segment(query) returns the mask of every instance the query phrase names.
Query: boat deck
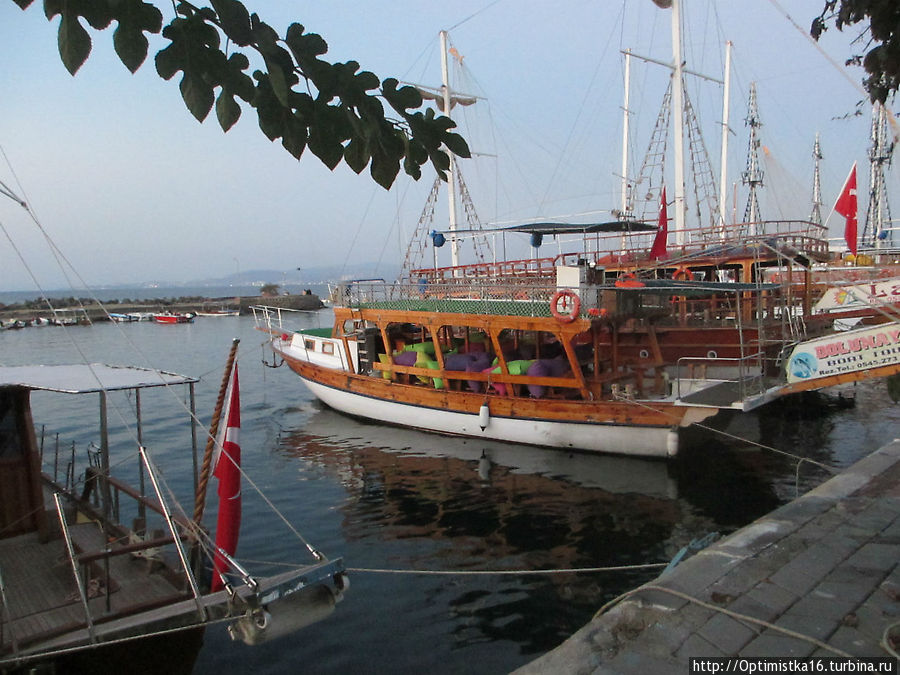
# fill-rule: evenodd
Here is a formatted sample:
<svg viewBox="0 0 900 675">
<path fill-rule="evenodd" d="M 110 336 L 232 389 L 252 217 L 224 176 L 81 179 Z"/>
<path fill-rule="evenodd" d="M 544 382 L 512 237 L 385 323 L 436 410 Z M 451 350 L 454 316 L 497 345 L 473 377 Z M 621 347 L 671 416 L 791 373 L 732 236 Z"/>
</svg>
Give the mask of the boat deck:
<svg viewBox="0 0 900 675">
<path fill-rule="evenodd" d="M 85 614 L 64 542 L 58 537 L 42 543 L 36 532 L 0 540 L 0 573 L 6 602 L 2 609 L 2 630 L 0 634 L 0 657 L 11 654 L 15 648 L 21 649 L 87 625 Z M 86 564 L 88 581 L 85 586 L 93 622 L 97 623 L 183 597 L 183 593 L 173 586 L 150 560 L 134 558 L 130 554 L 109 557 L 109 579 L 103 559 Z M 105 536 L 95 522 L 71 524 L 69 529 L 76 551 L 82 553 L 103 551 L 107 544 Z"/>
</svg>

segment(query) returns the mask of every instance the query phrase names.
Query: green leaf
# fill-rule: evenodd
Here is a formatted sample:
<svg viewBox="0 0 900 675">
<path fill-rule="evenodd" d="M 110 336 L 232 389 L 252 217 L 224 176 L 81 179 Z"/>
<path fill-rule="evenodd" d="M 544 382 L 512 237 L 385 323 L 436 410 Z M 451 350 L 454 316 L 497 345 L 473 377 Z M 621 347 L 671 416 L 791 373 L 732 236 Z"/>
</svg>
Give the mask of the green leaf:
<svg viewBox="0 0 900 675">
<path fill-rule="evenodd" d="M 307 145 L 308 131 L 304 123 L 292 116 L 285 122 L 282 138 L 282 146 L 293 156 L 299 161 Z"/>
<path fill-rule="evenodd" d="M 240 46 L 248 46 L 252 41 L 252 35 L 250 15 L 248 11 L 242 3 L 236 0 L 210 0 L 218 16 L 222 29 L 231 41 Z"/>
<path fill-rule="evenodd" d="M 23 10 L 25 10 L 33 1 L 34 0 L 12 0 Z"/>
<path fill-rule="evenodd" d="M 308 60 L 313 60 L 326 53 L 328 49 L 327 44 L 323 38 L 317 34 L 304 34 L 305 28 L 299 24 L 295 23 L 290 25 L 286 32 L 285 41 L 295 58 L 301 64 Z"/>
<path fill-rule="evenodd" d="M 223 131 L 227 132 L 238 120 L 241 114 L 241 109 L 230 93 L 223 89 L 220 93 L 216 101 L 216 113 L 218 121 Z"/>
<path fill-rule="evenodd" d="M 178 54 L 177 46 L 173 43 L 156 54 L 155 63 L 157 72 L 163 80 L 170 80 L 180 69 L 180 58 Z"/>
<path fill-rule="evenodd" d="M 289 86 L 285 73 L 279 64 L 273 59 L 265 57 L 264 58 L 268 71 L 269 79 L 273 92 L 283 106 L 290 107 L 289 98 Z"/>
<path fill-rule="evenodd" d="M 362 138 L 356 137 L 344 148 L 344 159 L 347 164 L 355 173 L 360 174 L 368 163 L 370 156 L 366 142 Z"/>
<path fill-rule="evenodd" d="M 450 151 L 454 153 L 457 156 L 463 158 L 470 158 L 471 156 L 470 150 L 464 138 L 458 134 L 454 133 L 447 133 L 444 137 L 444 143 Z"/>
<path fill-rule="evenodd" d="M 136 33 L 130 32 L 120 24 L 113 33 L 113 40 L 115 51 L 124 65 L 133 73 L 141 66 L 146 59 L 149 43 L 145 36 L 140 32 Z"/>
<path fill-rule="evenodd" d="M 91 51 L 91 40 L 87 32 L 80 23 L 77 16 L 64 11 L 58 31 L 58 45 L 61 58 L 67 70 L 74 76 L 88 57 Z"/>
<path fill-rule="evenodd" d="M 334 133 L 333 129 L 326 125 L 320 124 L 316 124 L 310 128 L 308 147 L 329 169 L 334 170 L 343 158 L 344 154 L 344 149 L 340 141 L 340 137 Z"/>
<path fill-rule="evenodd" d="M 409 86 L 404 86 L 397 90 L 398 81 L 394 78 L 387 78 L 382 82 L 381 89 L 383 95 L 390 105 L 398 112 L 403 113 L 409 109 L 415 109 L 421 107 L 423 100 L 421 94 L 415 87 Z"/>
<path fill-rule="evenodd" d="M 214 101 L 214 94 L 212 88 L 200 78 L 197 77 L 186 71 L 180 83 L 180 89 L 184 102 L 191 113 L 198 121 L 203 122 L 212 108 Z"/>
<path fill-rule="evenodd" d="M 389 190 L 400 170 L 399 158 L 396 158 L 379 153 L 373 153 L 371 163 L 370 174 L 375 181 L 384 189 Z"/>
<path fill-rule="evenodd" d="M 114 17 L 118 24 L 113 36 L 114 46 L 117 54 L 125 66 L 133 73 L 141 66 L 146 59 L 149 43 L 144 33 L 158 34 L 162 26 L 162 14 L 157 8 L 140 0 L 121 0 L 115 6 L 119 13 Z"/>
</svg>

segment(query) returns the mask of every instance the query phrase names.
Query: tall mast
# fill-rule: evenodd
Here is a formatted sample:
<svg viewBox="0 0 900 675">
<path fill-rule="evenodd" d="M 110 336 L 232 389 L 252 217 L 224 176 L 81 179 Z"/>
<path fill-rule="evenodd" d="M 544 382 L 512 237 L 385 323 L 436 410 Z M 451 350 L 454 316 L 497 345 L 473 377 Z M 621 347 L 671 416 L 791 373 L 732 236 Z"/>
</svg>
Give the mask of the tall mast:
<svg viewBox="0 0 900 675">
<path fill-rule="evenodd" d="M 676 245 L 683 246 L 685 242 L 685 186 L 684 179 L 683 104 L 683 68 L 681 52 L 680 21 L 680 0 L 672 0 L 671 6 L 672 12 L 673 88 L 672 86 L 671 115 L 673 119 L 674 165 L 675 180 L 674 191 L 674 217 L 676 232 Z"/>
<path fill-rule="evenodd" d="M 726 198 L 728 189 L 727 176 L 727 156 L 729 128 L 730 94 L 730 72 L 732 41 L 726 41 L 726 47 L 723 98 L 722 133 L 720 165 L 720 199 L 719 203 L 720 213 L 721 240 L 726 238 L 727 209 Z"/>
<path fill-rule="evenodd" d="M 891 162 L 892 146 L 887 143 L 887 114 L 883 105 L 876 103 L 873 107 L 871 138 L 872 144 L 869 151 L 870 169 L 869 201 L 863 236 L 863 244 L 877 249 L 883 247 L 885 243 L 890 243 L 890 230 L 885 230 L 885 223 L 890 221 L 890 212 L 885 185 L 884 167 Z"/>
<path fill-rule="evenodd" d="M 753 235 L 757 234 L 757 227 L 760 217 L 757 188 L 763 186 L 763 173 L 759 167 L 758 149 L 760 145 L 758 134 L 758 129 L 762 126 L 759 118 L 755 82 L 751 82 L 750 86 L 749 109 L 745 122 L 750 128 L 750 135 L 746 169 L 742 174 L 742 182 L 748 186 L 749 193 L 743 221 L 749 225 L 749 233 Z"/>
<path fill-rule="evenodd" d="M 448 152 L 449 160 L 448 184 L 449 206 L 449 223 L 451 250 L 451 264 L 455 267 L 459 265 L 459 243 L 455 234 L 457 227 L 456 180 L 456 164 L 455 157 L 452 152 Z M 449 118 L 451 106 L 451 92 L 449 78 L 447 31 L 440 31 L 442 73 L 444 113 Z"/>
<path fill-rule="evenodd" d="M 622 180 L 621 193 L 621 216 L 624 220 L 630 212 L 629 201 L 628 156 L 629 130 L 629 125 L 630 109 L 629 105 L 630 97 L 630 72 L 631 50 L 629 49 L 624 52 L 625 59 L 624 66 L 624 86 L 623 127 L 622 156 L 621 176 Z"/>
<path fill-rule="evenodd" d="M 814 148 L 813 152 L 814 164 L 813 199 L 813 204 L 811 213 L 809 217 L 810 221 L 822 226 L 821 204 L 822 205 L 821 197 L 820 176 L 820 162 L 823 158 L 820 148 L 819 133 L 817 132 L 815 138 Z"/>
</svg>

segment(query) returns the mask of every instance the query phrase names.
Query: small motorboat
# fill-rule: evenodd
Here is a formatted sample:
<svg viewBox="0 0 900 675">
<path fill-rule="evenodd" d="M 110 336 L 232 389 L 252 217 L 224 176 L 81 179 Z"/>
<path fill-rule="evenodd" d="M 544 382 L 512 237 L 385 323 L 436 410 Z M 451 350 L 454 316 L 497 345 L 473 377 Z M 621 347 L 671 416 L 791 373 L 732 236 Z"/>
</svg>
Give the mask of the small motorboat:
<svg viewBox="0 0 900 675">
<path fill-rule="evenodd" d="M 193 322 L 194 315 L 190 313 L 182 313 L 165 312 L 161 313 L 153 314 L 153 321 L 157 323 L 168 324 L 189 323 Z"/>
</svg>

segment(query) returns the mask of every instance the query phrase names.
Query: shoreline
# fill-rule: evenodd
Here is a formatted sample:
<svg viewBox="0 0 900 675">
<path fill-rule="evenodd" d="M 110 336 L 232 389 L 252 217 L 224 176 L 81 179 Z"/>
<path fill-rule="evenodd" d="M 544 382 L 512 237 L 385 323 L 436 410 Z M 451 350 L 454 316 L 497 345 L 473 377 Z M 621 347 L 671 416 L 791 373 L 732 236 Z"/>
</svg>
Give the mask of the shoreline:
<svg viewBox="0 0 900 675">
<path fill-rule="evenodd" d="M 232 296 L 186 300 L 181 298 L 161 298 L 123 303 L 91 303 L 54 309 L 58 313 L 70 314 L 75 313 L 83 317 L 82 308 L 91 322 L 109 321 L 108 312 L 122 313 L 156 311 L 161 312 L 166 311 L 183 313 L 203 311 L 212 308 L 239 309 L 241 315 L 248 314 L 252 305 L 265 305 L 288 309 L 309 311 L 321 309 L 325 306 L 318 295 L 310 293 L 273 296 Z M 0 310 L 0 321 L 29 321 L 36 318 L 51 318 L 55 311 L 47 308 L 27 308 L 11 306 Z M 39 302 L 38 298 L 30 302 Z"/>
</svg>

